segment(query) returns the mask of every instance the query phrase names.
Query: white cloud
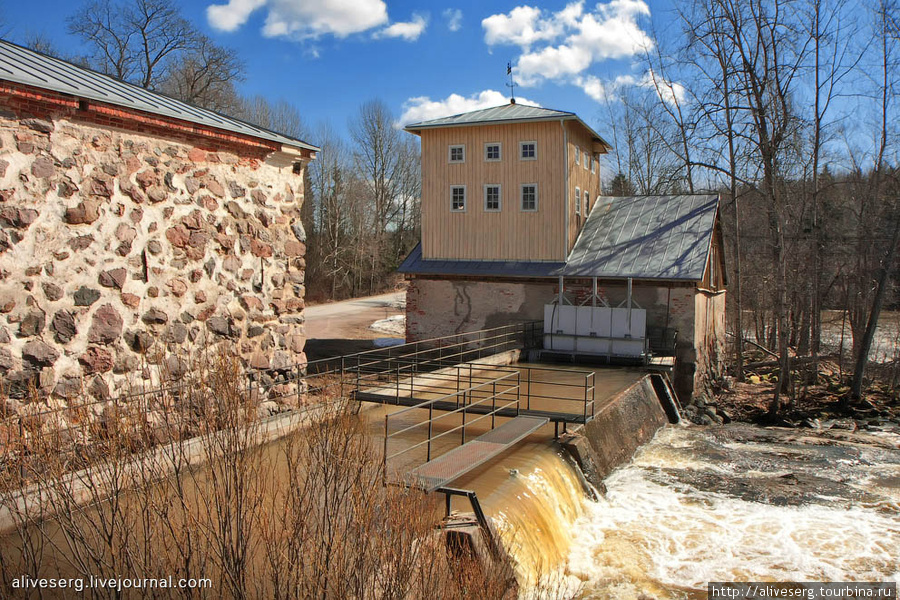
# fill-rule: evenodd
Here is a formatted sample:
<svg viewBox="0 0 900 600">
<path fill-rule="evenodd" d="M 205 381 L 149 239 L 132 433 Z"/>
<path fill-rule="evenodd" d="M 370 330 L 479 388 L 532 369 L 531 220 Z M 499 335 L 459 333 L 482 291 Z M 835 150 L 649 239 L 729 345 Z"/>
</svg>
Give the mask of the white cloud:
<svg viewBox="0 0 900 600">
<path fill-rule="evenodd" d="M 669 104 L 682 104 L 685 99 L 685 90 L 684 86 L 676 82 L 672 82 L 665 79 L 657 74 L 651 69 L 644 75 L 640 81 L 636 82 L 638 86 L 656 91 L 660 99 Z"/>
<path fill-rule="evenodd" d="M 442 14 L 447 23 L 448 29 L 452 32 L 456 32 L 461 28 L 462 24 L 463 12 L 459 9 L 446 8 Z"/>
<path fill-rule="evenodd" d="M 509 14 L 499 14 L 488 17 L 481 22 L 485 32 L 485 41 L 490 46 L 498 44 L 509 44 L 516 45 L 526 48 L 535 42 L 553 39 L 559 35 L 560 31 L 552 21 L 541 18 L 542 11 L 538 8 L 527 6 L 515 7 Z"/>
<path fill-rule="evenodd" d="M 638 19 L 650 14 L 649 8 L 643 0 L 612 0 L 605 4 L 597 3 L 591 11 L 585 11 L 583 1 L 572 2 L 560 11 L 551 13 L 537 7 L 518 6 L 506 14 L 493 15 L 481 21 L 485 32 L 485 42 L 489 45 L 518 45 L 522 52 L 516 64 L 515 74 L 518 82 L 526 86 L 539 85 L 544 79 L 580 85 L 592 98 L 604 97 L 603 85 L 597 78 L 585 73 L 593 64 L 608 60 L 632 57 L 651 48 L 654 42 L 640 27 Z"/>
<path fill-rule="evenodd" d="M 373 35 L 376 38 L 402 38 L 407 41 L 415 41 L 423 33 L 427 26 L 428 20 L 424 15 L 418 14 L 414 14 L 412 20 L 408 22 L 400 22 L 392 24 Z"/>
<path fill-rule="evenodd" d="M 211 5 L 207 7 L 207 18 L 210 25 L 216 29 L 229 32 L 234 31 L 245 23 L 251 13 L 265 4 L 266 0 L 230 0 L 226 5 Z"/>
<path fill-rule="evenodd" d="M 603 102 L 611 98 L 612 94 L 622 87 L 636 84 L 637 80 L 632 75 L 620 75 L 613 80 L 604 82 L 592 75 L 576 77 L 573 83 L 582 88 L 585 93 L 594 100 L 598 102 Z"/>
<path fill-rule="evenodd" d="M 501 92 L 493 90 L 486 90 L 468 97 L 457 94 L 453 94 L 442 100 L 432 100 L 426 96 L 410 98 L 404 104 L 404 111 L 399 121 L 402 125 L 424 121 L 506 104 L 509 102 L 509 98 Z M 523 98 L 517 98 L 517 103 L 526 105 L 539 106 L 538 104 Z"/>
<path fill-rule="evenodd" d="M 226 5 L 210 5 L 207 9 L 207 19 L 212 27 L 226 31 L 234 31 L 246 22 L 252 12 L 264 7 L 268 10 L 262 32 L 265 37 L 288 37 L 296 39 L 314 39 L 326 35 L 344 37 L 379 27 L 388 23 L 387 6 L 383 0 L 230 0 Z"/>
<path fill-rule="evenodd" d="M 678 104 L 683 104 L 686 98 L 685 89 L 682 85 L 676 82 L 670 82 L 659 76 L 650 69 L 642 77 L 638 78 L 632 75 L 621 75 L 610 81 L 603 81 L 592 75 L 574 77 L 573 83 L 584 91 L 589 97 L 598 102 L 603 102 L 611 99 L 616 100 L 615 93 L 622 88 L 628 86 L 635 86 L 655 92 L 660 99 L 670 104 L 674 104 L 677 99 Z"/>
</svg>

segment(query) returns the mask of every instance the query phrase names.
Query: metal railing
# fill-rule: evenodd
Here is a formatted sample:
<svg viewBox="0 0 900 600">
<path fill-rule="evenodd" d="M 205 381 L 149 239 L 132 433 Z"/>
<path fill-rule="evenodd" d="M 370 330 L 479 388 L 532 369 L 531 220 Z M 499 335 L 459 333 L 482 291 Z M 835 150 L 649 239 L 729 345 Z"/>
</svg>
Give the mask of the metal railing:
<svg viewBox="0 0 900 600">
<path fill-rule="evenodd" d="M 201 422 L 207 409 L 198 405 L 202 398 L 214 403 L 205 383 L 192 376 L 176 376 L 162 368 L 153 382 L 145 381 L 143 372 L 134 374 L 136 385 L 122 392 L 94 398 L 87 388 L 74 390 L 66 402 L 53 402 L 32 388 L 18 406 L 0 418 L 0 477 L 12 476 L 23 481 L 41 475 L 41 465 L 37 463 L 38 449 L 55 448 L 59 458 L 77 470 L 99 459 L 97 441 L 127 433 L 130 451 L 139 452 L 162 442 L 190 439 L 208 426 Z M 345 356 L 265 369 L 248 368 L 240 370 L 234 382 L 255 406 L 270 400 L 272 412 L 285 412 L 339 397 L 343 399 L 364 388 L 391 384 L 397 397 L 409 385 L 410 395 L 429 394 L 447 395 L 451 379 L 454 393 L 512 371 L 510 367 L 494 367 L 491 373 L 479 371 L 487 366 L 459 367 L 452 378 L 444 372 L 454 365 L 505 351 L 539 346 L 541 342 L 541 322 L 527 322 L 370 350 Z M 180 358 L 190 371 L 197 368 L 190 358 Z"/>
<path fill-rule="evenodd" d="M 553 413 L 560 417 L 580 417 L 584 423 L 595 416 L 595 373 L 589 370 L 569 369 L 520 364 L 512 365 L 494 365 L 482 363 L 457 363 L 429 361 L 430 367 L 438 367 L 431 371 L 419 370 L 419 365 L 413 360 L 390 359 L 379 364 L 384 370 L 361 368 L 353 380 L 353 394 L 359 399 L 399 404 L 402 397 L 427 399 L 432 394 L 440 395 L 460 391 L 497 378 L 509 373 L 520 373 L 522 389 L 522 410 Z"/>
<path fill-rule="evenodd" d="M 491 430 L 495 428 L 498 413 L 514 408 L 517 416 L 520 410 L 520 374 L 515 370 L 491 379 L 385 415 L 383 459 L 383 478 L 387 482 L 389 463 L 393 460 L 421 448 L 425 447 L 425 462 L 432 460 L 434 442 L 457 432 L 460 432 L 460 446 L 466 443 L 467 430 L 477 423 L 489 418 Z M 461 422 L 435 434 L 435 424 L 458 415 Z M 410 443 L 397 452 L 389 453 L 389 442 L 402 436 Z M 427 411 L 420 420 L 408 426 L 404 420 L 415 411 Z M 407 439 L 424 429 L 424 439 L 417 441 Z M 392 424 L 400 423 L 399 427 L 392 431 Z M 456 405 L 453 409 L 447 410 L 448 405 Z M 435 414 L 436 406 L 440 412 Z M 481 409 L 473 412 L 477 406 Z"/>
</svg>

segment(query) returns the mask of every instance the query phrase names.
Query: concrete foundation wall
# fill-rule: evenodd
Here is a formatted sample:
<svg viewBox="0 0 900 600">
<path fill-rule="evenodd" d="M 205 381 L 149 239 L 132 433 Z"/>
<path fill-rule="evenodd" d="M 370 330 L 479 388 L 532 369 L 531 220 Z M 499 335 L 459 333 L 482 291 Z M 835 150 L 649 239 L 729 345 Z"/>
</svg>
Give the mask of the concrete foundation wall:
<svg viewBox="0 0 900 600">
<path fill-rule="evenodd" d="M 590 482 L 600 488 L 603 481 L 615 468 L 630 461 L 637 449 L 651 439 L 668 421 L 665 411 L 655 391 L 648 375 L 623 392 L 607 405 L 605 409 L 579 431 L 562 439 L 563 444 L 579 465 Z"/>
<path fill-rule="evenodd" d="M 406 341 L 414 341 L 518 323 L 543 319 L 543 306 L 553 299 L 556 288 L 555 284 L 426 279 L 417 278 L 410 280 L 407 292 L 406 321 Z"/>
<path fill-rule="evenodd" d="M 245 154 L 239 149 L 213 151 L 178 138 L 166 139 L 45 115 L 38 118 L 10 104 L 0 114 L 0 376 L 9 395 L 21 397 L 32 384 L 55 405 L 86 388 L 95 398 L 104 399 L 136 374 L 153 379 L 157 370 L 142 367 L 167 360 L 169 371 L 176 375 L 182 364 L 177 356 L 227 339 L 248 362 L 258 367 L 285 366 L 305 360 L 303 327 L 305 235 L 298 216 L 303 199 L 303 168 L 269 166 L 256 151 Z"/>
</svg>

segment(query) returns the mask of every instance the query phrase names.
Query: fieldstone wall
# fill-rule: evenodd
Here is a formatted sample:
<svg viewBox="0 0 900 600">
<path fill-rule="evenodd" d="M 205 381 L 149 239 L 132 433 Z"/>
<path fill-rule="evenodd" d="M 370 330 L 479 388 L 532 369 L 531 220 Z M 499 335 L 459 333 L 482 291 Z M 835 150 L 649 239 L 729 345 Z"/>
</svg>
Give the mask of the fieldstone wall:
<svg viewBox="0 0 900 600">
<path fill-rule="evenodd" d="M 151 381 L 159 370 L 148 366 L 165 361 L 165 370 L 176 376 L 184 364 L 180 357 L 219 341 L 234 344 L 249 366 L 282 369 L 305 361 L 303 327 L 305 238 L 299 213 L 303 198 L 302 165 L 279 167 L 266 164 L 258 154 L 222 150 L 213 152 L 185 143 L 62 119 L 23 117 L 7 111 L 0 113 L 0 378 L 12 398 L 22 397 L 31 384 L 51 398 L 64 399 L 80 392 L 83 386 L 98 399 L 107 398 L 135 374 Z"/>
</svg>

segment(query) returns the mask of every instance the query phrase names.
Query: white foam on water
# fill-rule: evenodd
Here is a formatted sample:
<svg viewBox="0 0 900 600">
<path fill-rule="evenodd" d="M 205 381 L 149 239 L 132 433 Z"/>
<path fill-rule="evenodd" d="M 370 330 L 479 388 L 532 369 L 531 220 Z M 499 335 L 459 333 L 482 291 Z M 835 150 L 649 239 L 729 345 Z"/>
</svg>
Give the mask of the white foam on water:
<svg viewBox="0 0 900 600">
<path fill-rule="evenodd" d="M 785 507 L 747 501 L 732 496 L 694 489 L 685 483 L 669 482 L 658 471 L 662 468 L 711 468 L 713 462 L 700 458 L 692 460 L 671 449 L 686 446 L 684 438 L 695 434 L 671 427 L 637 455 L 633 464 L 614 472 L 606 481 L 607 495 L 598 502 L 585 501 L 584 513 L 574 524 L 568 571 L 587 583 L 583 598 L 637 598 L 646 593 L 657 598 L 705 597 L 707 581 L 885 581 L 900 578 L 900 521 L 891 501 L 844 508 L 827 503 Z M 666 456 L 675 456 L 674 465 L 666 462 Z"/>
</svg>

